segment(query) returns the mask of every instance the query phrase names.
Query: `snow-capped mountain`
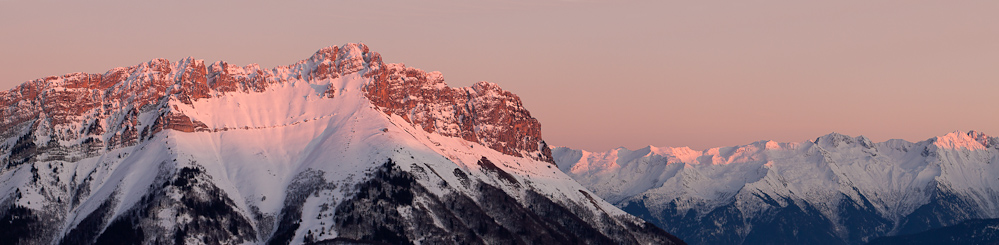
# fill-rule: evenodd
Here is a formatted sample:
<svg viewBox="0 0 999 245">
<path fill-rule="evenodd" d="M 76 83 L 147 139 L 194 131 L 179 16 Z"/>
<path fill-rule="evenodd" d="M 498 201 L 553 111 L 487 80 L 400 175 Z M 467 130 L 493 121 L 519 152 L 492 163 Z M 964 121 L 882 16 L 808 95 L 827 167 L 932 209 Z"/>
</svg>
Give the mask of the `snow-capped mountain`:
<svg viewBox="0 0 999 245">
<path fill-rule="evenodd" d="M 874 143 L 864 137 L 851 137 L 834 133 L 809 141 L 794 143 L 762 141 L 746 145 L 697 151 L 686 148 L 669 148 L 647 147 L 635 150 L 621 148 L 605 152 L 589 152 L 559 147 L 552 151 L 559 168 L 598 195 L 626 211 L 654 223 L 692 244 L 861 244 L 879 236 L 914 233 L 978 218 L 999 218 L 999 138 L 973 132 L 956 132 L 915 143 L 899 140 Z"/>
<path fill-rule="evenodd" d="M 540 125 L 513 94 L 484 81 L 467 88 L 449 88 L 440 74 L 382 62 L 381 56 L 359 43 L 321 49 L 310 58 L 288 66 L 266 69 L 253 65 L 238 67 L 220 61 L 210 65 L 191 57 L 174 63 L 160 58 L 134 66 L 115 68 L 103 74 L 75 73 L 30 81 L 0 94 L 0 241 L 23 244 L 80 244 L 133 243 L 156 244 L 277 244 L 323 242 L 341 243 L 366 242 L 401 243 L 521 244 L 576 243 L 661 244 L 684 243 L 666 232 L 603 201 L 556 168 L 549 149 L 541 138 Z"/>
</svg>

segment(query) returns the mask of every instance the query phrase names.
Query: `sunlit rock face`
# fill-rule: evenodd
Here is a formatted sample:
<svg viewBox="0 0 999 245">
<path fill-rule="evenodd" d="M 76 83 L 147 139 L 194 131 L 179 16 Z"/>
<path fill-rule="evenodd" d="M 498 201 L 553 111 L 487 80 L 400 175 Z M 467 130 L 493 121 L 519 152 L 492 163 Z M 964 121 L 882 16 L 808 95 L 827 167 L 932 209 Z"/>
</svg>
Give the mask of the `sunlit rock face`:
<svg viewBox="0 0 999 245">
<path fill-rule="evenodd" d="M 76 73 L 33 80 L 0 94 L 0 240 L 21 244 L 104 244 L 109 242 L 172 244 L 213 243 L 231 244 L 370 243 L 559 244 L 683 244 L 672 235 L 603 201 L 554 167 L 550 150 L 541 138 L 539 122 L 529 114 L 517 96 L 485 81 L 468 88 L 448 88 L 440 74 L 382 62 L 380 55 L 361 43 L 321 49 L 309 58 L 288 66 L 264 69 L 254 64 L 241 67 L 219 62 L 210 64 L 191 58 L 175 62 L 159 59 L 98 74 Z"/>
<path fill-rule="evenodd" d="M 462 138 L 468 141 L 481 143 L 492 149 L 514 156 L 523 156 L 552 163 L 550 150 L 541 138 L 540 124 L 523 106 L 518 96 L 501 89 L 497 84 L 486 82 L 479 82 L 468 88 L 451 88 L 444 83 L 442 75 L 438 72 L 427 72 L 397 64 L 389 64 L 382 67 L 375 73 L 366 73 L 375 79 L 365 90 L 367 97 L 384 112 L 397 115 L 409 122 L 423 128 L 427 132 Z"/>
<path fill-rule="evenodd" d="M 954 224 L 971 219 L 999 218 L 999 148 L 999 138 L 972 131 L 952 133 L 915 143 L 899 140 L 875 143 L 864 137 L 852 137 L 834 133 L 805 142 L 785 143 L 762 141 L 746 145 L 695 151 L 688 148 L 666 148 L 648 147 L 636 150 L 618 149 L 605 152 L 589 152 L 564 148 L 553 149 L 553 156 L 560 169 L 598 195 L 626 211 L 656 224 L 692 244 L 757 244 L 761 243 L 862 244 L 880 236 L 908 234 Z"/>
</svg>

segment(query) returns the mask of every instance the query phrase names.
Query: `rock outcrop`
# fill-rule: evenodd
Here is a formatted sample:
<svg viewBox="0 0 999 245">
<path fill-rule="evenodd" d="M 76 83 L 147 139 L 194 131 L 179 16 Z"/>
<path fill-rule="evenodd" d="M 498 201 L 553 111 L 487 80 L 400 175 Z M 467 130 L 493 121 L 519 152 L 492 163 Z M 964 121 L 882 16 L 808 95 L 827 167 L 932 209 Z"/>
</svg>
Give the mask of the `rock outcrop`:
<svg viewBox="0 0 999 245">
<path fill-rule="evenodd" d="M 365 74 L 374 78 L 373 82 L 366 88 L 366 96 L 385 113 L 398 115 L 408 122 L 418 125 L 427 132 L 462 138 L 468 141 L 481 143 L 495 150 L 514 156 L 524 156 L 554 164 L 550 150 L 541 137 L 541 125 L 523 106 L 518 96 L 501 89 L 497 84 L 486 82 L 479 82 L 468 88 L 451 88 L 446 85 L 440 72 L 428 72 L 398 64 L 386 64 L 375 73 Z"/>
</svg>

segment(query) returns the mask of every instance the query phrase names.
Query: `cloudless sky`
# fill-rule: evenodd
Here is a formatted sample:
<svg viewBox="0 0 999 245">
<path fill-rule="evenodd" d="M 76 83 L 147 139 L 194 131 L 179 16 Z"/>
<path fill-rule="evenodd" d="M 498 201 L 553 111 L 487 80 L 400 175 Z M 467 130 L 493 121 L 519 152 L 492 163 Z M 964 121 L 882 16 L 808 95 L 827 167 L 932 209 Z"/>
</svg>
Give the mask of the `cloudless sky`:
<svg viewBox="0 0 999 245">
<path fill-rule="evenodd" d="M 467 86 L 479 80 L 494 82 L 518 95 L 543 126 L 543 136 L 549 144 L 592 150 L 606 150 L 614 147 L 689 146 L 695 149 L 742 144 L 760 140 L 803 141 L 833 132 L 866 136 L 876 141 L 898 138 L 917 141 L 959 130 L 977 130 L 999 136 L 999 1 L 899 1 L 802 1 L 780 0 L 740 1 L 599 0 L 585 1 L 529 0 L 335 1 L 0 1 L 0 89 L 8 89 L 31 79 L 74 72 L 102 73 L 114 67 L 135 65 L 158 57 L 174 61 L 190 56 L 212 62 L 220 59 L 236 65 L 255 63 L 267 68 L 303 60 L 322 47 L 361 41 L 384 56 L 385 61 L 443 73 L 450 86 Z"/>
</svg>

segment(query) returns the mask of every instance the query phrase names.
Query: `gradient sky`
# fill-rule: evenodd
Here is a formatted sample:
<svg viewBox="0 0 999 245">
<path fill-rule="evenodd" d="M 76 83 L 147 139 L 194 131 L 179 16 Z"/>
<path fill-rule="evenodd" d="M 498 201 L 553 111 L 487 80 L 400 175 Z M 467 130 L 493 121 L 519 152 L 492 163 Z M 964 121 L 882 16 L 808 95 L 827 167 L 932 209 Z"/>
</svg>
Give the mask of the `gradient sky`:
<svg viewBox="0 0 999 245">
<path fill-rule="evenodd" d="M 264 67 L 291 64 L 323 47 L 363 41 L 390 62 L 443 73 L 450 86 L 466 86 L 481 80 L 495 82 L 518 95 L 543 126 L 543 136 L 550 144 L 592 150 L 606 150 L 614 147 L 689 146 L 695 149 L 743 144 L 759 140 L 804 141 L 832 132 L 866 136 L 878 142 L 893 138 L 917 141 L 959 130 L 976 130 L 999 136 L 999 1 L 790 1 L 642 1 L 636 0 L 594 1 L 456 1 L 22 1 L 0 0 L 0 89 L 9 89 L 27 80 L 74 72 L 102 73 L 114 67 L 134 65 L 158 57 L 174 61 L 190 56 L 212 62 L 220 59 L 238 65 L 257 63 Z"/>
</svg>

